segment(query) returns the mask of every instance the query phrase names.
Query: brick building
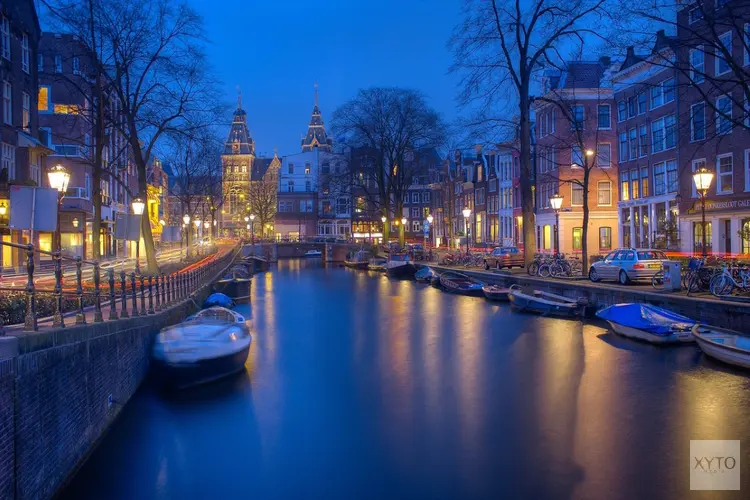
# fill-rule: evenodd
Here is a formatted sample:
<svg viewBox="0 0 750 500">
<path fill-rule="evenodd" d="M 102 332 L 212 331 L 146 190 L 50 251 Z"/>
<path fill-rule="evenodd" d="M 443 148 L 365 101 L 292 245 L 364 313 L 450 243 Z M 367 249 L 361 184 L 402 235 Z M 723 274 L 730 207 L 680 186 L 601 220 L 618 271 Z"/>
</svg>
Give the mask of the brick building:
<svg viewBox="0 0 750 500">
<path fill-rule="evenodd" d="M 559 232 L 560 252 L 576 255 L 582 251 L 584 189 L 582 185 L 586 169 L 585 165 L 589 165 L 588 197 L 589 221 L 587 246 L 589 255 L 606 252 L 616 244 L 618 230 L 616 181 L 617 177 L 616 145 L 613 92 L 610 81 L 612 67 L 608 58 L 603 58 L 598 61 L 571 61 L 560 71 L 547 72 L 544 79 L 544 96 L 535 101 L 537 162 L 536 169 L 536 221 L 537 247 L 544 252 L 554 252 L 556 237 Z M 557 192 L 563 197 L 558 229 L 554 212 L 550 206 L 549 198 Z"/>
</svg>

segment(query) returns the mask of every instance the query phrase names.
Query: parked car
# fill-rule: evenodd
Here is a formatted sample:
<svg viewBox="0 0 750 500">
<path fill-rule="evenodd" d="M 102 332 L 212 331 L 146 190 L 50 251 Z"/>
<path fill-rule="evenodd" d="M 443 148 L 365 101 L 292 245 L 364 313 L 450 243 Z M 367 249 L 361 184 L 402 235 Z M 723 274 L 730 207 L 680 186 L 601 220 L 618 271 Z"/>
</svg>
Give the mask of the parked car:
<svg viewBox="0 0 750 500">
<path fill-rule="evenodd" d="M 509 269 L 515 266 L 522 268 L 525 266 L 524 256 L 517 247 L 497 247 L 484 258 L 484 267 L 488 270 L 492 268 L 499 269 L 507 267 Z"/>
<path fill-rule="evenodd" d="M 663 262 L 668 259 L 662 250 L 645 249 L 623 248 L 612 251 L 601 260 L 591 265 L 589 272 L 590 281 L 597 282 L 604 279 L 609 280 L 615 280 L 624 285 L 632 281 L 645 280 L 651 280 L 655 274 L 663 268 Z"/>
</svg>

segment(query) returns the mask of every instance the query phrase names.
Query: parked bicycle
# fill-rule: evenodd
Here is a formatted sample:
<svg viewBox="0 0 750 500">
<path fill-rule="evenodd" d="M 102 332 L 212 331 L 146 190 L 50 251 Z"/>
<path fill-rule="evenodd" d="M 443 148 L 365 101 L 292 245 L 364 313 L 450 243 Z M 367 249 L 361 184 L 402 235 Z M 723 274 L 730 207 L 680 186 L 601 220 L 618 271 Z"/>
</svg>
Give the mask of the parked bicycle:
<svg viewBox="0 0 750 500">
<path fill-rule="evenodd" d="M 750 290 L 750 269 L 743 265 L 739 265 L 735 262 L 723 266 L 721 272 L 713 276 L 710 281 L 709 290 L 714 296 L 720 297 L 730 295 L 736 288 L 744 292 Z"/>
</svg>

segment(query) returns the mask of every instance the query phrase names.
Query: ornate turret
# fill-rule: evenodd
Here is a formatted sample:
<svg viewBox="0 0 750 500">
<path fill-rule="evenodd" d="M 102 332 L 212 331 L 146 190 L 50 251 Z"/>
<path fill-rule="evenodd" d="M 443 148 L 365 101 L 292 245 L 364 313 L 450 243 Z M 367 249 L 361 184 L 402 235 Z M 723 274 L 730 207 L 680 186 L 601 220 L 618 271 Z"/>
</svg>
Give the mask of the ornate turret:
<svg viewBox="0 0 750 500">
<path fill-rule="evenodd" d="M 324 151 L 332 152 L 332 139 L 328 138 L 325 131 L 321 113 L 318 104 L 318 85 L 315 83 L 315 103 L 307 133 L 302 140 L 302 151 L 312 151 L 315 146 Z"/>
<path fill-rule="evenodd" d="M 247 113 L 242 109 L 241 92 L 238 92 L 238 105 L 233 114 L 233 120 L 228 139 L 225 144 L 224 154 L 254 155 L 254 144 L 253 140 L 250 136 L 247 126 Z"/>
</svg>

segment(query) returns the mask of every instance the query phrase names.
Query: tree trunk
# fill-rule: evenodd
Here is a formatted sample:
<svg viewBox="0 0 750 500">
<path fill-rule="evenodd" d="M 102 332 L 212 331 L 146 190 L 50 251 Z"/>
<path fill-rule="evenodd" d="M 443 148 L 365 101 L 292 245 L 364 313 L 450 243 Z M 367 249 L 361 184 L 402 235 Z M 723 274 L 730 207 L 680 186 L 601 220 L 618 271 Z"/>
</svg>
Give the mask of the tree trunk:
<svg viewBox="0 0 750 500">
<path fill-rule="evenodd" d="M 386 220 L 386 221 L 383 225 L 383 242 L 386 246 L 388 244 L 390 228 L 390 220 L 388 216 L 388 212 L 387 209 L 383 212 L 383 216 L 385 216 Z"/>
<path fill-rule="evenodd" d="M 584 193 L 583 206 L 582 231 L 581 260 L 582 270 L 582 274 L 586 275 L 588 267 L 587 265 L 588 259 L 588 248 L 587 244 L 588 232 L 589 210 L 589 181 L 590 171 L 587 164 L 587 167 L 584 172 L 583 189 Z"/>
<path fill-rule="evenodd" d="M 155 247 L 148 214 L 141 217 L 141 226 L 147 261 L 146 272 L 150 274 L 158 273 L 159 268 L 155 253 Z M 145 163 L 136 161 L 138 174 L 138 182 L 140 194 L 146 204 L 146 210 L 148 207 L 148 193 L 146 180 L 147 176 Z"/>
<path fill-rule="evenodd" d="M 534 205 L 534 193 L 532 179 L 532 173 L 530 126 L 529 110 L 530 106 L 528 94 L 528 84 L 522 85 L 520 100 L 520 164 L 521 172 L 520 179 L 521 201 L 523 228 L 524 259 L 526 267 L 533 261 L 536 250 L 536 239 Z"/>
</svg>

